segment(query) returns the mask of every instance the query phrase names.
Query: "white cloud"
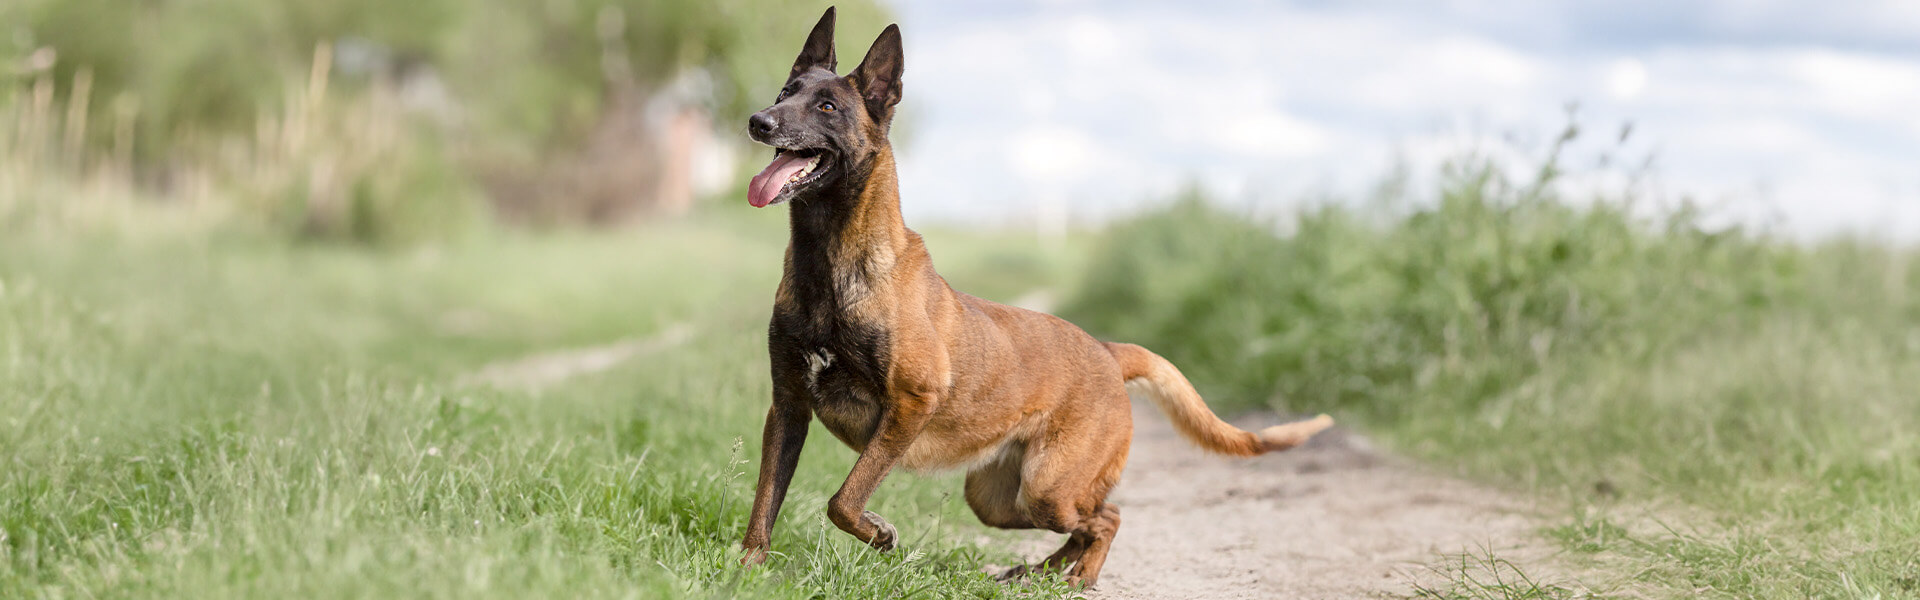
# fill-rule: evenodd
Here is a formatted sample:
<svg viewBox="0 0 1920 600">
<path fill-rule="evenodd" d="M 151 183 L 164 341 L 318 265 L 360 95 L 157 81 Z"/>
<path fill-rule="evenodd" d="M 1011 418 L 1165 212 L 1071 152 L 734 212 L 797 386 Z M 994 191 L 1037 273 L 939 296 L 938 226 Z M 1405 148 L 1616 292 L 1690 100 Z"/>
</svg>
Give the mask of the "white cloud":
<svg viewBox="0 0 1920 600">
<path fill-rule="evenodd" d="M 1090 167 L 1094 165 L 1100 151 L 1094 141 L 1077 130 L 1059 127 L 1042 127 L 1018 133 L 1010 142 L 1009 165 L 1014 172 L 1031 180 L 1050 182 L 1063 182 L 1085 175 Z"/>
<path fill-rule="evenodd" d="M 1800 52 L 1785 60 L 1784 70 L 1811 93 L 1820 106 L 1835 113 L 1855 118 L 1901 123 L 1920 136 L 1920 62 L 1898 61 L 1827 50 Z"/>
<path fill-rule="evenodd" d="M 1630 101 L 1638 97 L 1647 88 L 1649 76 L 1645 65 L 1638 60 L 1630 58 L 1615 60 L 1607 69 L 1605 77 L 1605 86 L 1610 95 L 1617 100 Z"/>
</svg>

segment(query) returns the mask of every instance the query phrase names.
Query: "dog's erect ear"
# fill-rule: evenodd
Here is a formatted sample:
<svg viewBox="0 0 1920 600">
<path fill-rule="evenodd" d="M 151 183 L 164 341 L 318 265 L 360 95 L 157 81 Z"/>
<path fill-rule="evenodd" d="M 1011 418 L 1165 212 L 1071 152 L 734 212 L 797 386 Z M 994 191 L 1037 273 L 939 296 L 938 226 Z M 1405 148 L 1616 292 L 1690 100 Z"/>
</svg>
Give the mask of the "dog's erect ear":
<svg viewBox="0 0 1920 600">
<path fill-rule="evenodd" d="M 833 45 L 836 9 L 830 6 L 812 30 L 790 72 L 791 78 L 814 68 L 823 68 L 831 72 L 836 71 L 837 63 Z"/>
<path fill-rule="evenodd" d="M 889 26 L 880 34 L 859 65 L 848 77 L 861 94 L 869 114 L 875 121 L 884 122 L 890 118 L 892 107 L 902 99 L 901 79 L 904 63 L 903 49 L 898 24 Z"/>
</svg>

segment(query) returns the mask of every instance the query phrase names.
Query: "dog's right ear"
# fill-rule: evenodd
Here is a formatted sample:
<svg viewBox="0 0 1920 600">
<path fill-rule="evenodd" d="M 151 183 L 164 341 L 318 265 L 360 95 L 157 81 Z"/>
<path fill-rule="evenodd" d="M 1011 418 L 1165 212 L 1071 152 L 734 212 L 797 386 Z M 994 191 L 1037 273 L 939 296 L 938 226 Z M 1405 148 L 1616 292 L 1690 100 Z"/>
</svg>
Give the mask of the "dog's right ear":
<svg viewBox="0 0 1920 600">
<path fill-rule="evenodd" d="M 869 116 L 876 122 L 884 125 L 890 121 L 893 107 L 902 99 L 901 81 L 904 60 L 901 36 L 898 25 L 894 23 L 883 30 L 859 65 L 847 77 L 862 96 Z"/>
<path fill-rule="evenodd" d="M 832 72 L 836 71 L 837 64 L 833 44 L 836 9 L 830 6 L 812 30 L 790 72 L 789 79 L 814 68 L 822 68 Z"/>
</svg>

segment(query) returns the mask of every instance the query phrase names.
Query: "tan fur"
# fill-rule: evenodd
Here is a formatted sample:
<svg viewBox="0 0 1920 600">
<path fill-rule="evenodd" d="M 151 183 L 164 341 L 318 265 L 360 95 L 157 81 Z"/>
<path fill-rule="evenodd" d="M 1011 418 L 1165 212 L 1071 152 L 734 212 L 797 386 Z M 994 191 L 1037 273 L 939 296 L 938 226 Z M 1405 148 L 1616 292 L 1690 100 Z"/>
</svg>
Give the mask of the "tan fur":
<svg viewBox="0 0 1920 600">
<path fill-rule="evenodd" d="M 1152 401 L 1171 421 L 1180 434 L 1203 449 L 1225 455 L 1246 457 L 1293 448 L 1332 425 L 1332 419 L 1324 414 L 1314 419 L 1266 428 L 1257 434 L 1240 430 L 1222 421 L 1206 406 L 1196 390 L 1177 368 L 1163 358 L 1137 345 L 1108 342 L 1108 347 L 1119 363 L 1130 390 L 1137 390 Z"/>
</svg>

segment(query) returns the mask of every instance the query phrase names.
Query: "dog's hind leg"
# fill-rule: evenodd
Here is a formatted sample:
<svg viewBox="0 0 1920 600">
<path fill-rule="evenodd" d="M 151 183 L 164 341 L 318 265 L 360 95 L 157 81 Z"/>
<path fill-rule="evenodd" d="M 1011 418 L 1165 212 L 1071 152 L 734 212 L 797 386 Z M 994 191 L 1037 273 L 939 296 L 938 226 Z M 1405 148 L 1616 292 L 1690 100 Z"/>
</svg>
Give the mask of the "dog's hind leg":
<svg viewBox="0 0 1920 600">
<path fill-rule="evenodd" d="M 1059 550 L 1037 565 L 1009 572 L 1007 576 L 1018 576 L 1034 570 L 1051 569 L 1073 564 L 1066 574 L 1069 583 L 1092 585 L 1096 580 L 1119 525 L 1118 509 L 1105 501 L 1124 467 L 1132 430 L 1129 414 L 1121 412 L 1118 419 L 1072 418 L 1061 420 L 1068 425 L 1048 437 L 1056 440 L 1069 439 L 1075 442 L 1050 444 L 1039 442 L 1029 449 L 1023 467 L 1016 505 L 1030 526 L 1069 534 L 1069 538 Z M 1120 412 L 1129 409 L 1123 400 L 1113 404 Z"/>
<path fill-rule="evenodd" d="M 1032 573 L 1041 573 L 1054 571 L 1080 560 L 1091 542 L 1091 537 L 1080 533 L 1070 534 L 1065 543 L 1051 555 L 1034 565 L 1023 565 L 1011 568 L 997 577 L 1003 581 L 1020 578 Z"/>
<path fill-rule="evenodd" d="M 1119 509 L 1105 500 L 1125 463 L 1125 448 L 1118 452 L 1108 457 L 1103 466 L 1095 470 L 1100 474 L 1077 504 L 1075 518 L 1068 524 L 1070 537 L 1064 546 L 1040 566 L 1047 569 L 1058 568 L 1070 561 L 1074 565 L 1065 572 L 1068 584 L 1090 586 L 1095 584 L 1120 524 Z M 1086 508 L 1089 500 L 1092 507 Z"/>
<path fill-rule="evenodd" d="M 1111 504 L 1103 504 L 1094 518 L 1088 519 L 1084 531 L 1089 542 L 1078 558 L 1075 565 L 1067 574 L 1069 583 L 1091 586 L 1095 583 L 1109 551 L 1120 524 L 1119 509 Z"/>
<path fill-rule="evenodd" d="M 1034 523 L 1018 505 L 1021 488 L 1021 454 L 1010 452 L 1006 458 L 988 464 L 969 472 L 966 480 L 965 497 L 969 505 L 984 524 L 1002 529 L 1033 529 L 1044 528 Z M 1092 540 L 1091 536 L 1072 532 L 1063 546 L 1037 564 L 1017 566 L 1002 573 L 998 579 L 1008 580 L 1022 577 L 1030 573 L 1056 570 L 1078 561 Z"/>
<path fill-rule="evenodd" d="M 1020 507 L 1021 478 L 1025 444 L 1005 449 L 998 459 L 980 466 L 968 473 L 964 491 L 966 501 L 983 524 L 1002 529 L 1028 529 L 1043 528 L 1034 523 Z M 999 576 L 1001 580 L 1019 578 L 1031 572 L 1054 570 L 1078 560 L 1090 540 L 1085 536 L 1073 534 L 1061 548 L 1036 565 L 1024 565 L 1012 568 Z"/>
<path fill-rule="evenodd" d="M 1026 444 L 1019 442 L 1007 442 L 1014 445 L 1003 449 L 998 457 L 969 471 L 965 479 L 964 497 L 969 506 L 982 523 L 992 527 L 1007 529 L 1031 529 L 1036 527 L 1017 506 L 1021 487 L 1021 473 Z"/>
</svg>

